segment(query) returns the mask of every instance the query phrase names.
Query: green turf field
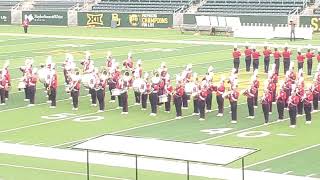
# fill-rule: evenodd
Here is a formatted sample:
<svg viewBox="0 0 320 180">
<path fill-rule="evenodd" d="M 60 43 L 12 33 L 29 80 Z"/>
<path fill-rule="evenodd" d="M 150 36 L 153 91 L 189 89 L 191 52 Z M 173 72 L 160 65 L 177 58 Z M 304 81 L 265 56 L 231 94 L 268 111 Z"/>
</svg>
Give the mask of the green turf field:
<svg viewBox="0 0 320 180">
<path fill-rule="evenodd" d="M 245 98 L 241 96 L 238 109 L 238 124 L 232 124 L 227 101 L 224 117 L 216 118 L 216 110 L 206 114 L 206 121 L 200 122 L 198 117 L 191 115 L 193 110 L 191 101 L 189 110 L 183 110 L 183 119 L 175 120 L 174 105 L 170 114 L 164 112 L 164 107 L 160 107 L 157 117 L 150 117 L 150 105 L 147 111 L 141 111 L 139 106 L 134 105 L 132 91 L 129 95 L 129 115 L 121 115 L 116 103 L 106 103 L 106 112 L 97 113 L 97 107 L 90 107 L 90 99 L 87 95 L 87 91 L 82 88 L 81 93 L 79 111 L 72 111 L 69 95 L 64 92 L 63 77 L 61 66 L 67 51 L 74 54 L 77 65 L 84 56 L 84 51 L 90 51 L 96 66 L 103 66 L 107 51 L 112 51 L 114 58 L 120 62 L 127 57 L 127 52 L 131 51 L 135 60 L 141 58 L 144 71 L 151 71 L 159 67 L 162 62 L 166 62 L 172 77 L 183 70 L 188 63 L 192 63 L 194 72 L 204 74 L 211 64 L 215 72 L 214 81 L 219 81 L 220 75 L 229 76 L 232 66 L 231 53 L 233 46 L 215 45 L 208 42 L 237 42 L 262 43 L 266 40 L 244 39 L 237 39 L 230 37 L 214 37 L 205 35 L 195 36 L 190 33 L 181 35 L 179 31 L 170 29 L 161 30 L 153 29 L 111 29 L 75 27 L 43 27 L 35 26 L 30 28 L 30 34 L 26 35 L 22 34 L 22 28 L 17 26 L 2 26 L 0 30 L 0 66 L 10 58 L 10 70 L 12 81 L 12 87 L 9 100 L 6 106 L 0 106 L 0 141 L 8 143 L 60 148 L 65 149 L 77 142 L 107 133 L 115 134 L 212 144 L 257 148 L 259 152 L 247 158 L 245 162 L 248 170 L 263 171 L 307 177 L 320 178 L 320 141 L 319 137 L 320 117 L 320 112 L 313 113 L 313 123 L 309 125 L 304 124 L 304 116 L 298 118 L 297 129 L 290 129 L 288 120 L 277 122 L 276 106 L 274 105 L 270 125 L 265 127 L 261 106 L 256 111 L 256 118 L 252 120 L 246 119 L 248 112 Z M 86 179 L 86 163 L 71 162 L 4 154 L 0 154 L 0 179 L 7 180 L 55 180 L 60 179 L 71 180 Z M 36 107 L 26 107 L 27 103 L 23 102 L 24 93 L 18 91 L 17 85 L 22 74 L 18 68 L 24 64 L 25 57 L 34 57 L 36 67 L 45 62 L 47 55 L 53 55 L 53 61 L 57 63 L 59 74 L 58 104 L 56 109 L 49 109 L 42 84 L 37 84 Z M 123 168 L 100 165 L 92 165 L 92 179 L 116 179 L 123 180 L 135 178 L 135 170 L 130 168 Z M 155 171 L 139 170 L 140 179 L 157 180 L 173 180 L 186 179 L 183 174 L 175 174 Z M 246 89 L 252 73 L 244 73 L 244 59 L 240 65 L 240 89 Z M 288 45 L 319 45 L 320 37 L 316 34 L 314 40 L 299 40 Z M 283 45 L 287 40 L 279 39 L 277 40 L 268 40 L 268 42 Z M 240 168 L 240 162 L 234 162 L 228 168 Z M 192 180 L 204 180 L 210 178 L 198 177 L 191 177 Z M 217 108 L 215 97 L 213 99 L 213 109 Z M 261 80 L 266 78 L 266 74 L 260 73 Z M 96 121 L 83 122 L 87 119 L 100 119 Z M 260 67 L 262 73 L 263 63 L 261 58 Z M 108 92 L 106 102 L 111 99 Z M 310 81 L 312 77 L 307 77 L 305 81 Z M 281 63 L 280 72 L 284 71 Z M 314 71 L 317 64 L 314 60 Z M 288 111 L 284 114 L 288 117 Z"/>
</svg>

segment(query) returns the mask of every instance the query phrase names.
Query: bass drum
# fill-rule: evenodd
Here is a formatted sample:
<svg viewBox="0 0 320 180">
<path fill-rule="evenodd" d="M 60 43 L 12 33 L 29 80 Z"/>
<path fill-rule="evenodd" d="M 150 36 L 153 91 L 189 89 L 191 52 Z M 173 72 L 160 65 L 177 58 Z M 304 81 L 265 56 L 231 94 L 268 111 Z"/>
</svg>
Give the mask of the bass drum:
<svg viewBox="0 0 320 180">
<path fill-rule="evenodd" d="M 38 73 L 37 71 L 38 75 L 39 81 L 44 84 L 48 82 L 47 81 L 49 77 L 48 78 L 49 74 L 49 71 L 43 68 L 39 70 L 38 69 Z"/>
<path fill-rule="evenodd" d="M 81 80 L 83 81 L 81 81 L 84 87 L 87 88 L 93 88 L 95 83 L 95 79 L 93 74 L 83 74 Z"/>
<path fill-rule="evenodd" d="M 195 85 L 195 83 L 191 82 L 187 83 L 185 85 L 185 92 L 187 95 L 191 95 L 193 92 Z"/>
</svg>

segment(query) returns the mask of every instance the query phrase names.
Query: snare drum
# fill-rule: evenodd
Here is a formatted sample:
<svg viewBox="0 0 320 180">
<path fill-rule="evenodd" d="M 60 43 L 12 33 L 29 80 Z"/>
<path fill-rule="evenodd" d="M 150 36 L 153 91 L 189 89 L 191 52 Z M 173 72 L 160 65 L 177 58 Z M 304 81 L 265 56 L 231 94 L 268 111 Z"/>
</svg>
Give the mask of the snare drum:
<svg viewBox="0 0 320 180">
<path fill-rule="evenodd" d="M 160 95 L 159 98 L 159 102 L 162 103 L 168 102 L 168 96 L 166 95 Z"/>
<path fill-rule="evenodd" d="M 119 89 L 112 89 L 111 92 L 112 96 L 119 96 L 121 94 L 121 90 Z"/>
<path fill-rule="evenodd" d="M 195 85 L 196 84 L 189 82 L 191 83 L 186 83 L 185 86 L 185 92 L 187 95 L 191 95 L 193 91 L 193 89 Z"/>
</svg>

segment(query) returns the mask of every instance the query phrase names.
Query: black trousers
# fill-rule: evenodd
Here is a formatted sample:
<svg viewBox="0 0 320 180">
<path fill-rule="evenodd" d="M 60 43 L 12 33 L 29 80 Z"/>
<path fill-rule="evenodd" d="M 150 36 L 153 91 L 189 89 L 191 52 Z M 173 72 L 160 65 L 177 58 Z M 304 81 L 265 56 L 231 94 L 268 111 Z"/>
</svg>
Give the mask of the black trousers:
<svg viewBox="0 0 320 180">
<path fill-rule="evenodd" d="M 312 108 L 311 104 L 304 104 L 304 109 L 306 117 L 306 121 L 311 121 L 311 112 Z"/>
<path fill-rule="evenodd" d="M 198 102 L 199 106 L 200 118 L 205 119 L 205 108 L 206 104 L 204 100 L 200 100 L 200 98 Z"/>
<path fill-rule="evenodd" d="M 99 104 L 99 110 L 100 110 L 104 111 L 105 109 L 105 91 L 104 89 L 100 89 L 96 91 L 97 95 L 97 99 Z"/>
<path fill-rule="evenodd" d="M 247 98 L 247 107 L 248 105 L 249 116 L 254 116 L 254 98 Z"/>
<path fill-rule="evenodd" d="M 193 105 L 194 109 L 193 113 L 199 113 L 199 101 L 198 103 L 199 100 L 194 98 L 193 101 Z"/>
<path fill-rule="evenodd" d="M 240 64 L 240 59 L 239 58 L 235 58 L 233 62 L 234 64 L 234 68 L 236 69 L 236 73 L 238 73 Z"/>
<path fill-rule="evenodd" d="M 284 67 L 284 74 L 287 74 L 285 73 L 289 70 L 290 64 L 290 59 L 289 58 L 285 58 L 283 61 Z"/>
<path fill-rule="evenodd" d="M 57 90 L 53 88 L 50 88 L 49 99 L 51 102 L 51 106 L 56 106 L 56 100 Z"/>
<path fill-rule="evenodd" d="M 188 106 L 188 96 L 185 92 L 182 97 L 182 103 L 183 107 L 187 108 Z"/>
<path fill-rule="evenodd" d="M 35 104 L 35 99 L 36 87 L 34 86 L 29 86 L 28 89 L 29 96 L 30 102 L 30 104 Z"/>
<path fill-rule="evenodd" d="M 211 110 L 212 108 L 212 93 L 211 93 L 207 95 L 206 100 L 206 108 L 207 110 Z"/>
<path fill-rule="evenodd" d="M 318 105 L 319 97 L 319 93 L 314 93 L 313 96 L 313 108 L 314 110 L 318 110 Z"/>
<path fill-rule="evenodd" d="M 299 115 L 302 115 L 303 113 L 303 103 L 301 102 L 299 102 L 297 106 L 297 111 Z"/>
<path fill-rule="evenodd" d="M 27 85 L 25 89 L 24 87 L 25 97 L 25 99 L 29 99 L 29 89 Z"/>
<path fill-rule="evenodd" d="M 269 103 L 267 104 L 262 104 L 262 108 L 264 116 L 265 122 L 266 123 L 270 122 L 269 121 L 269 110 L 270 112 L 269 107 L 270 109 Z"/>
<path fill-rule="evenodd" d="M 7 98 L 8 100 L 9 96 L 9 91 L 7 90 L 5 90 L 5 98 Z"/>
<path fill-rule="evenodd" d="M 78 108 L 79 102 L 79 91 L 77 90 L 72 90 L 71 93 L 72 100 L 73 102 L 73 106 L 74 108 Z"/>
<path fill-rule="evenodd" d="M 277 75 L 279 73 L 280 65 L 280 60 L 279 59 L 275 59 L 274 63 L 275 63 L 276 66 L 275 69 Z"/>
<path fill-rule="evenodd" d="M 28 31 L 28 27 L 24 26 L 24 33 L 27 33 Z"/>
<path fill-rule="evenodd" d="M 218 113 L 219 113 L 223 114 L 224 112 L 224 97 L 223 99 L 222 95 L 218 95 L 217 94 L 216 99 L 218 106 Z"/>
<path fill-rule="evenodd" d="M 5 102 L 5 90 L 6 89 L 2 88 L 0 90 L 0 96 L 1 104 L 4 104 Z"/>
<path fill-rule="evenodd" d="M 144 94 L 144 92 L 141 96 L 141 104 L 143 109 L 146 109 L 147 108 L 147 104 L 148 94 Z"/>
<path fill-rule="evenodd" d="M 303 62 L 299 62 L 298 65 L 298 72 L 301 68 L 303 71 L 303 65 L 304 63 Z"/>
<path fill-rule="evenodd" d="M 118 95 L 118 105 L 119 107 L 123 107 L 122 100 L 122 96 L 120 95 L 122 94 Z"/>
<path fill-rule="evenodd" d="M 259 60 L 258 59 L 254 59 L 253 62 L 253 71 L 254 71 L 259 68 Z"/>
<path fill-rule="evenodd" d="M 278 118 L 279 119 L 281 120 L 284 119 L 284 112 L 285 102 L 280 101 L 282 102 L 278 101 L 277 104 Z"/>
<path fill-rule="evenodd" d="M 173 95 L 169 94 L 166 96 L 168 97 L 168 101 L 166 102 L 165 103 L 165 111 L 166 111 L 170 112 L 171 108 L 171 100 L 172 96 Z"/>
<path fill-rule="evenodd" d="M 68 75 L 67 70 L 64 69 L 63 71 L 64 75 L 65 83 L 68 84 L 69 84 L 68 79 L 67 73 Z"/>
<path fill-rule="evenodd" d="M 141 102 L 141 98 L 139 97 L 141 97 L 141 93 L 136 91 L 134 91 L 135 101 L 135 103 L 140 103 Z"/>
<path fill-rule="evenodd" d="M 128 95 L 126 90 L 125 92 L 120 95 L 121 96 L 122 106 L 122 111 L 124 112 L 128 112 Z"/>
<path fill-rule="evenodd" d="M 181 110 L 182 104 L 182 97 L 174 96 L 174 102 L 176 111 L 176 115 L 177 117 L 182 116 L 182 108 Z"/>
<path fill-rule="evenodd" d="M 270 57 L 265 57 L 264 60 L 264 72 L 267 73 L 268 73 L 269 69 Z"/>
<path fill-rule="evenodd" d="M 297 110 L 297 107 L 295 106 L 289 106 L 289 110 L 290 122 L 291 125 L 296 125 Z"/>
<path fill-rule="evenodd" d="M 275 86 L 274 90 L 272 92 L 272 102 L 276 102 L 276 98 L 277 86 Z"/>
<path fill-rule="evenodd" d="M 252 61 L 250 56 L 246 56 L 245 58 L 246 68 L 246 72 L 249 72 L 250 71 L 251 61 Z"/>
<path fill-rule="evenodd" d="M 158 97 L 158 94 L 156 93 L 151 93 L 149 97 L 149 99 L 151 107 L 151 112 L 156 114 L 157 112 Z"/>
<path fill-rule="evenodd" d="M 236 121 L 237 119 L 237 101 L 233 101 L 235 102 L 230 102 L 231 107 L 231 111 L 232 113 L 231 114 L 232 120 Z"/>
<path fill-rule="evenodd" d="M 116 98 L 116 96 L 112 96 L 112 93 L 111 92 L 114 88 L 115 90 L 115 84 L 113 83 L 109 83 L 109 91 L 111 95 L 111 100 L 113 100 L 113 102 Z"/>
<path fill-rule="evenodd" d="M 272 112 L 272 102 L 270 102 L 269 105 L 269 112 Z"/>
<path fill-rule="evenodd" d="M 312 66 L 313 64 L 312 59 L 308 59 L 307 62 L 307 74 L 310 75 L 311 75 L 312 71 Z"/>
<path fill-rule="evenodd" d="M 254 97 L 254 106 L 258 106 L 258 91 L 256 91 L 256 93 Z"/>
<path fill-rule="evenodd" d="M 90 87 L 89 92 L 91 96 L 91 103 L 93 104 L 97 104 L 97 93 L 95 89 L 91 88 Z"/>
</svg>

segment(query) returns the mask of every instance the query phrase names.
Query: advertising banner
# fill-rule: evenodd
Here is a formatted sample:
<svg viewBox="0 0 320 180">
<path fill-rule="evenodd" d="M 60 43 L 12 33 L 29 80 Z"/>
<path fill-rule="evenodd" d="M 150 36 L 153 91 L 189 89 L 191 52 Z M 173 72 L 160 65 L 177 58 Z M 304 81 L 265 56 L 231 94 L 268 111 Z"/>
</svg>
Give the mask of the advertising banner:
<svg viewBox="0 0 320 180">
<path fill-rule="evenodd" d="M 9 11 L 0 11 L 0 25 L 6 25 L 11 24 L 11 12 Z"/>
<path fill-rule="evenodd" d="M 27 16 L 29 20 L 31 25 L 48 25 L 63 26 L 67 26 L 68 24 L 68 15 L 66 11 L 23 11 L 22 14 L 22 20 L 24 20 Z"/>
</svg>

